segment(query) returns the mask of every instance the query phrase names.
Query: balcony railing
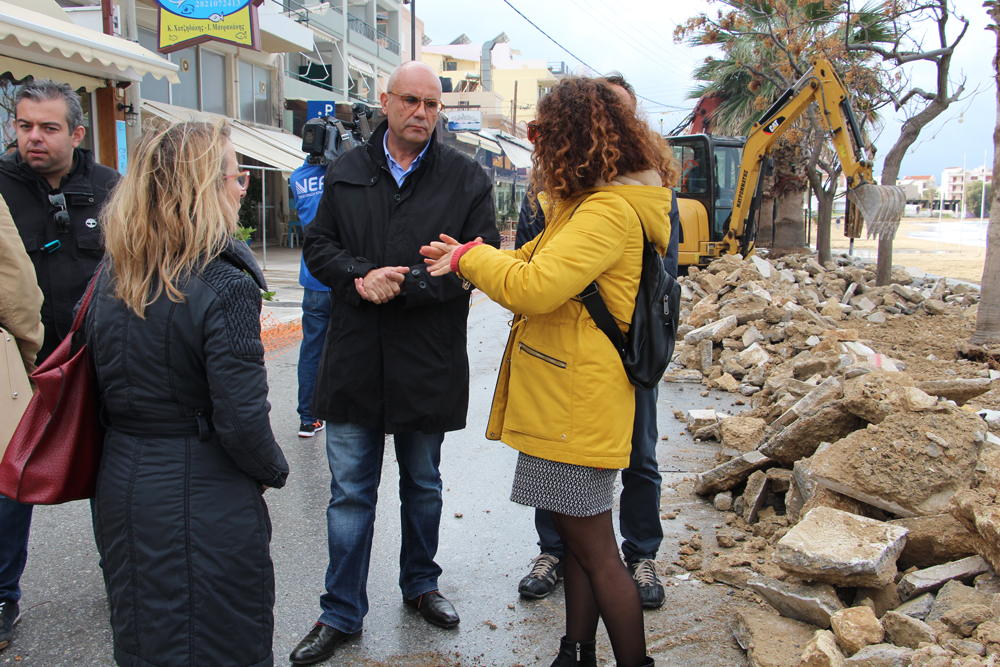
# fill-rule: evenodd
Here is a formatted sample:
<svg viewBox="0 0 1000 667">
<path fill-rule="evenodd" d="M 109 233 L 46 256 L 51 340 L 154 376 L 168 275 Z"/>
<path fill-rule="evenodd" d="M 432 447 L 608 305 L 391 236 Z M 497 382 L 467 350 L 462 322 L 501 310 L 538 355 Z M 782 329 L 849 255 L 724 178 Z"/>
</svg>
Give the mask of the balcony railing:
<svg viewBox="0 0 1000 667">
<path fill-rule="evenodd" d="M 345 94 L 343 89 L 334 87 L 330 84 L 324 81 L 310 78 L 306 76 L 290 70 L 286 68 L 285 74 L 294 79 L 340 95 Z"/>
<path fill-rule="evenodd" d="M 380 48 L 385 48 L 396 55 L 400 55 L 400 43 L 390 38 L 384 32 L 378 31 L 376 41 Z"/>
<path fill-rule="evenodd" d="M 349 16 L 348 21 L 349 29 L 359 34 L 376 43 L 381 51 L 383 48 L 399 57 L 401 50 L 401 44 L 357 17 Z"/>
<path fill-rule="evenodd" d="M 364 36 L 370 40 L 375 41 L 376 33 L 376 29 L 359 18 L 351 16 L 348 19 L 348 24 L 350 29 Z"/>
<path fill-rule="evenodd" d="M 321 26 L 321 21 L 316 21 L 310 22 L 310 16 L 314 13 L 303 4 L 297 0 L 282 0 L 283 9 L 283 13 L 290 18 L 304 25 L 316 28 L 335 37 L 337 37 Z M 328 9 L 331 9 L 342 16 L 342 11 L 340 7 L 332 6 Z"/>
</svg>

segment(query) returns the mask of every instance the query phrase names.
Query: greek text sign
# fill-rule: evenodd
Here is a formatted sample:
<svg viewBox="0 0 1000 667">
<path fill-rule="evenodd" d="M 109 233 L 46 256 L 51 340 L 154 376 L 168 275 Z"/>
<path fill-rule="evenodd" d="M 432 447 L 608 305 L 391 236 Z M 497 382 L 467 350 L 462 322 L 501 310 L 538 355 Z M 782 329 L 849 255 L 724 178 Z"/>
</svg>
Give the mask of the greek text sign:
<svg viewBox="0 0 1000 667">
<path fill-rule="evenodd" d="M 158 51 L 166 53 L 207 41 L 218 41 L 260 51 L 257 8 L 264 0 L 156 0 L 159 14 Z"/>
</svg>

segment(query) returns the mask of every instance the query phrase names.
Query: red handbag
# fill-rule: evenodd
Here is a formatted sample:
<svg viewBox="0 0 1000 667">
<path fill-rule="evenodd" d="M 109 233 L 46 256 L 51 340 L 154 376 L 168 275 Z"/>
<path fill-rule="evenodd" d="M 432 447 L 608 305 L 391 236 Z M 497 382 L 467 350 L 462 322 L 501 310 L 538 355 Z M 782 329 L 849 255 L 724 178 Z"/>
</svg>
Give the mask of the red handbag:
<svg viewBox="0 0 1000 667">
<path fill-rule="evenodd" d="M 70 332 L 55 350 L 30 376 L 37 388 L 0 462 L 0 494 L 21 503 L 32 504 L 56 504 L 93 497 L 103 443 L 104 429 L 100 419 L 99 391 L 92 377 L 90 358 L 85 345 L 78 341 L 84 334 L 80 330 L 89 305 L 97 276 L 90 283 L 76 315 Z"/>
</svg>

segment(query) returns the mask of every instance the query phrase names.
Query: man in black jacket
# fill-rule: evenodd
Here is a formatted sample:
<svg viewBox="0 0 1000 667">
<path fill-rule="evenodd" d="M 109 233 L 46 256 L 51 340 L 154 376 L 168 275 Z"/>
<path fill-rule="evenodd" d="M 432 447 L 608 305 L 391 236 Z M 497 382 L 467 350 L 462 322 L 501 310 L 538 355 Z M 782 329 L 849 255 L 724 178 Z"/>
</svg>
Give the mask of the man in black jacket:
<svg viewBox="0 0 1000 667">
<path fill-rule="evenodd" d="M 376 504 L 386 434 L 393 434 L 399 470 L 402 532 L 399 581 L 404 601 L 432 624 L 452 628 L 460 622 L 457 612 L 437 589 L 441 569 L 435 562 L 442 502 L 439 461 L 444 432 L 465 428 L 469 391 L 469 365 L 466 346 L 469 285 L 453 275 L 432 278 L 427 272 L 419 248 L 443 232 L 465 243 L 478 238 L 499 247 L 491 180 L 474 160 L 437 142 L 434 126 L 441 107 L 441 85 L 434 71 L 419 61 L 402 64 L 392 74 L 380 102 L 387 117 L 364 146 L 353 149 L 329 166 L 317 215 L 305 232 L 304 255 L 308 271 L 332 290 L 331 313 L 312 406 L 313 415 L 327 421 L 327 453 L 332 474 L 332 498 L 327 511 L 330 559 L 319 621 L 291 653 L 293 664 L 309 664 L 327 659 L 341 642 L 360 633 L 368 606 L 366 590 Z"/>
<path fill-rule="evenodd" d="M 18 150 L 0 158 L 0 193 L 7 202 L 24 246 L 33 263 L 37 279 L 44 296 L 41 316 L 45 331 L 43 345 L 37 356 L 38 365 L 58 346 L 71 327 L 74 309 L 105 252 L 98 222 L 100 210 L 119 178 L 117 171 L 95 163 L 92 152 L 78 148 L 85 135 L 82 110 L 78 94 L 68 85 L 39 78 L 21 87 L 15 95 L 15 126 Z M 19 581 L 25 565 L 32 507 L 0 496 L 0 603 L 0 650 L 12 639 L 14 625 L 18 619 Z"/>
</svg>

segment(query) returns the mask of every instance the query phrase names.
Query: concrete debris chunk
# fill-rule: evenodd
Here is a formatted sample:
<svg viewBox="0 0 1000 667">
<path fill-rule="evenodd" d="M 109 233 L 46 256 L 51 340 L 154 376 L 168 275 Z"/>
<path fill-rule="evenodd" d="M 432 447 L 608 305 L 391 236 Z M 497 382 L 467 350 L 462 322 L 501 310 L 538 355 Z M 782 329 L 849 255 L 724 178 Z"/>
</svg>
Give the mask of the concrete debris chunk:
<svg viewBox="0 0 1000 667">
<path fill-rule="evenodd" d="M 830 583 L 837 586 L 856 587 L 881 587 L 891 582 L 896 574 L 895 560 L 905 544 L 906 529 L 834 509 L 819 507 L 808 512 L 802 520 L 777 542 L 773 558 L 774 562 L 785 571 L 807 580 Z"/>
<path fill-rule="evenodd" d="M 891 524 L 903 526 L 909 530 L 905 547 L 897 562 L 898 567 L 903 570 L 915 567 L 923 569 L 946 564 L 976 554 L 973 538 L 965 528 L 949 514 L 936 514 L 928 516 L 907 518 L 890 521 Z"/>
<path fill-rule="evenodd" d="M 743 518 L 749 524 L 756 523 L 758 512 L 762 509 L 766 496 L 768 485 L 768 478 L 766 473 L 762 471 L 756 471 L 748 478 L 743 496 L 744 505 Z"/>
<path fill-rule="evenodd" d="M 866 422 L 846 409 L 842 401 L 838 400 L 815 408 L 799 417 L 773 436 L 759 447 L 760 452 L 785 465 L 790 465 L 799 460 L 811 456 L 821 442 L 834 442 L 865 426 Z"/>
<path fill-rule="evenodd" d="M 792 579 L 781 581 L 761 575 L 756 575 L 747 581 L 746 587 L 755 591 L 783 616 L 824 628 L 831 628 L 831 615 L 843 609 L 843 605 L 840 601 L 833 586 L 827 584 L 802 582 Z"/>
<path fill-rule="evenodd" d="M 694 330 L 685 335 L 684 342 L 689 345 L 695 345 L 705 339 L 718 340 L 719 342 L 737 327 L 737 317 L 733 315 Z"/>
<path fill-rule="evenodd" d="M 713 504 L 716 510 L 721 511 L 728 511 L 732 509 L 733 503 L 733 494 L 729 491 L 717 493 L 713 499 Z"/>
<path fill-rule="evenodd" d="M 990 605 L 990 599 L 973 588 L 965 585 L 959 581 L 953 580 L 946 583 L 935 597 L 934 605 L 926 619 L 928 623 L 940 620 L 947 614 L 953 610 L 968 605 L 977 605 L 986 606 Z"/>
<path fill-rule="evenodd" d="M 995 490 L 989 487 L 981 486 L 974 490 L 962 490 L 953 497 L 949 511 L 965 528 L 969 532 L 975 549 L 979 555 L 991 564 L 995 571 L 1000 572 L 1000 505 L 997 500 L 1000 496 Z"/>
<path fill-rule="evenodd" d="M 755 255 L 751 255 L 750 259 L 754 266 L 765 280 L 771 277 L 773 267 L 769 261 Z"/>
<path fill-rule="evenodd" d="M 755 471 L 768 467 L 773 464 L 772 460 L 757 451 L 752 451 L 744 454 L 703 473 L 697 475 L 694 491 L 700 495 L 707 495 L 729 490 L 742 483 Z"/>
<path fill-rule="evenodd" d="M 755 342 L 739 353 L 739 363 L 746 368 L 757 367 L 770 361 L 770 355 L 760 346 L 759 342 Z M 744 337 L 744 345 L 745 343 L 746 334 Z M 751 331 L 756 331 L 756 329 L 751 329 Z M 764 338 L 761 335 L 760 339 Z"/>
<path fill-rule="evenodd" d="M 970 604 L 951 609 L 940 618 L 946 623 L 952 631 L 963 637 L 970 637 L 979 626 L 992 618 L 992 612 L 989 606 L 977 604 Z"/>
<path fill-rule="evenodd" d="M 874 614 L 877 618 L 881 618 L 887 611 L 897 609 L 901 603 L 895 583 L 893 582 L 881 588 L 868 588 L 862 587 L 857 589 L 853 607 L 865 606 L 872 610 Z"/>
<path fill-rule="evenodd" d="M 811 640 L 816 629 L 814 626 L 756 609 L 740 609 L 735 615 L 731 628 L 737 643 L 747 652 L 748 667 L 796 667 L 805 648 Z"/>
<path fill-rule="evenodd" d="M 803 652 L 797 667 L 843 667 L 845 663 L 845 657 L 838 646 L 836 637 L 829 630 L 817 630 Z"/>
<path fill-rule="evenodd" d="M 972 582 L 976 576 L 990 571 L 990 566 L 981 556 L 974 556 L 909 573 L 900 580 L 898 587 L 900 597 L 904 602 L 925 593 L 937 591 L 949 582 L 954 581 L 965 583 Z"/>
<path fill-rule="evenodd" d="M 855 432 L 813 455 L 811 465 L 812 476 L 820 484 L 835 491 L 902 517 L 939 514 L 948 511 L 949 502 L 956 493 L 969 487 L 977 463 L 981 440 L 982 421 L 974 414 L 955 408 L 949 408 L 939 412 L 897 412 L 888 416 L 877 426 L 873 424 Z M 922 435 L 931 431 L 951 444 L 947 457 L 942 456 L 939 447 Z"/>
<path fill-rule="evenodd" d="M 917 388 L 928 394 L 954 401 L 959 405 L 963 405 L 968 401 L 990 390 L 991 382 L 990 378 L 973 378 L 969 379 L 962 379 L 939 381 L 922 381 L 915 384 Z"/>
<path fill-rule="evenodd" d="M 933 607 L 935 597 L 933 593 L 926 593 L 908 601 L 904 602 L 895 609 L 896 612 L 921 620 L 925 620 Z"/>
<path fill-rule="evenodd" d="M 703 374 L 697 370 L 680 369 L 678 370 L 669 370 L 665 373 L 663 378 L 664 382 L 673 383 L 700 383 L 703 379 Z"/>
<path fill-rule="evenodd" d="M 884 637 L 884 631 L 879 621 L 872 610 L 867 607 L 853 607 L 838 611 L 831 616 L 831 627 L 840 645 L 848 655 L 853 655 L 866 646 L 881 643 Z"/>
<path fill-rule="evenodd" d="M 687 418 L 687 426 L 689 431 L 694 432 L 704 427 L 716 424 L 719 420 L 715 410 L 689 410 Z"/>
<path fill-rule="evenodd" d="M 740 382 L 734 378 L 730 373 L 723 373 L 721 376 L 709 382 L 709 386 L 715 388 L 731 393 L 734 393 L 738 391 L 740 387 Z"/>
<path fill-rule="evenodd" d="M 721 419 L 720 426 L 723 446 L 746 452 L 756 450 L 763 437 L 767 422 L 762 418 L 742 416 L 734 416 Z"/>
<path fill-rule="evenodd" d="M 881 620 L 886 639 L 893 644 L 912 649 L 917 649 L 922 642 L 935 643 L 937 635 L 933 628 L 923 621 L 894 611 L 888 611 Z"/>
<path fill-rule="evenodd" d="M 845 661 L 845 667 L 909 667 L 913 651 L 903 647 L 898 647 L 892 644 L 878 644 L 863 648 L 857 653 Z"/>
</svg>

